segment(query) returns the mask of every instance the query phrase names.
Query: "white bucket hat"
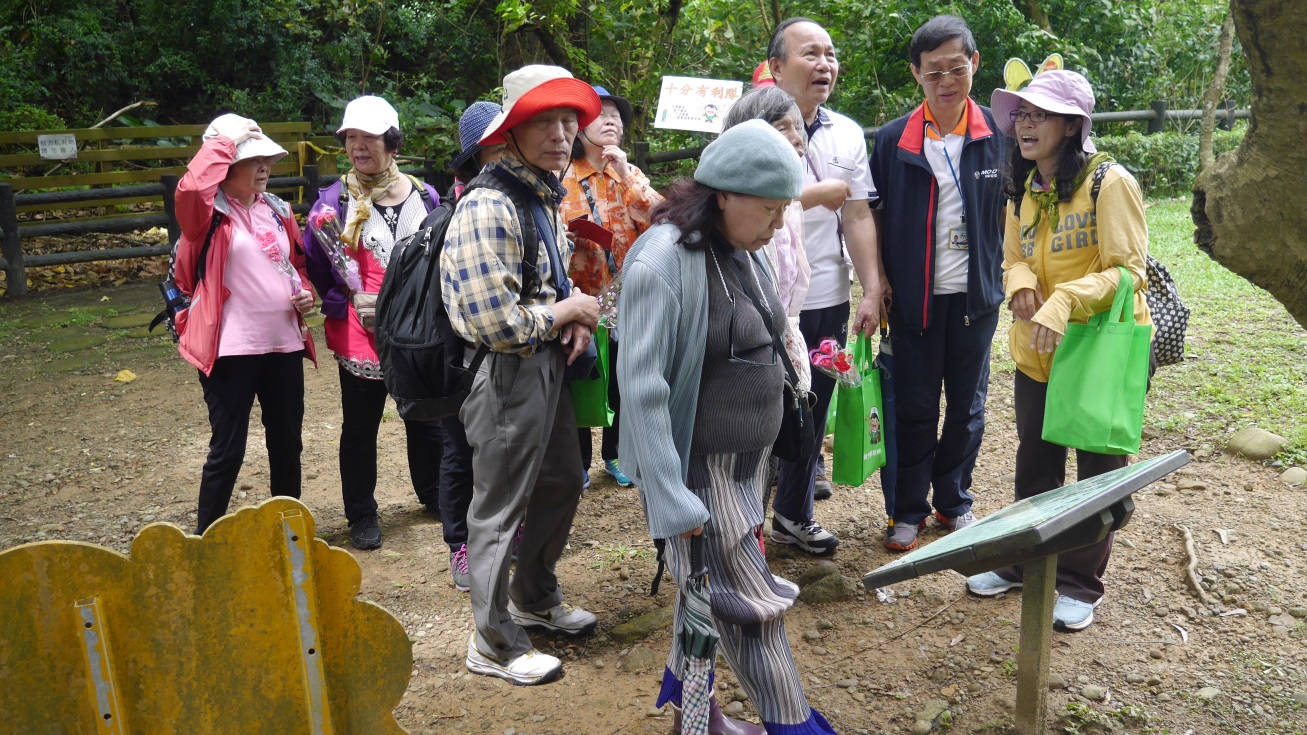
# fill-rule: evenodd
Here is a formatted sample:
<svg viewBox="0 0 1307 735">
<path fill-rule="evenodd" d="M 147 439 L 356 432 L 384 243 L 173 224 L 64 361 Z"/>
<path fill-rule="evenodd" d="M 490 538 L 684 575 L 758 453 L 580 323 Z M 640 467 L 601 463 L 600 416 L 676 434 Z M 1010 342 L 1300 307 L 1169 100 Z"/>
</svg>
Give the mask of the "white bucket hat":
<svg viewBox="0 0 1307 735">
<path fill-rule="evenodd" d="M 285 149 L 262 133 L 264 137 L 247 139 L 238 146 L 236 156 L 233 163 L 253 157 L 271 157 L 274 163 L 289 154 Z M 211 122 L 203 135 L 202 140 L 207 141 L 217 136 L 221 136 L 233 139 L 242 132 L 246 125 L 250 123 L 258 124 L 253 120 L 231 113 L 227 113 L 218 117 Z"/>
<path fill-rule="evenodd" d="M 573 77 L 571 73 L 561 67 L 545 65 L 528 65 L 504 76 L 504 103 L 502 111 L 487 126 L 485 135 L 479 142 L 483 147 L 506 142 L 503 134 L 507 130 L 543 111 L 558 108 L 569 108 L 577 110 L 579 127 L 584 128 L 600 114 L 602 106 L 599 96 L 591 86 Z"/>
<path fill-rule="evenodd" d="M 392 128 L 399 130 L 400 126 L 397 112 L 385 99 L 374 96 L 364 96 L 355 99 L 348 104 L 345 110 L 342 123 L 336 132 L 340 134 L 349 129 L 359 130 L 370 135 L 381 135 Z"/>
</svg>

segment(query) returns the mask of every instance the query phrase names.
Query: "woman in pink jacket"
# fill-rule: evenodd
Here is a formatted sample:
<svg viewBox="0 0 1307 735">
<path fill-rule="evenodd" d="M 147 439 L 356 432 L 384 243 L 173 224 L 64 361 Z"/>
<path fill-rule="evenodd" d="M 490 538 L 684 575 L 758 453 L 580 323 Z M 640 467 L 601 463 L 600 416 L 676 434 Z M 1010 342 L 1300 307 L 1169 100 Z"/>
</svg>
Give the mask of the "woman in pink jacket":
<svg viewBox="0 0 1307 735">
<path fill-rule="evenodd" d="M 180 354 L 198 369 L 212 432 L 209 455 L 202 472 L 196 533 L 201 534 L 226 511 L 244 458 L 250 415 L 256 397 L 261 408 L 269 460 L 271 493 L 300 497 L 304 387 L 303 358 L 315 359 L 314 348 L 302 316 L 313 308 L 299 229 L 287 203 L 265 191 L 273 163 L 287 154 L 278 144 L 264 137 L 255 121 L 229 113 L 214 120 L 205 132 L 202 145 L 177 187 L 175 208 L 182 233 L 176 253 L 175 278 L 180 290 L 191 299 L 191 306 L 177 315 Z"/>
</svg>

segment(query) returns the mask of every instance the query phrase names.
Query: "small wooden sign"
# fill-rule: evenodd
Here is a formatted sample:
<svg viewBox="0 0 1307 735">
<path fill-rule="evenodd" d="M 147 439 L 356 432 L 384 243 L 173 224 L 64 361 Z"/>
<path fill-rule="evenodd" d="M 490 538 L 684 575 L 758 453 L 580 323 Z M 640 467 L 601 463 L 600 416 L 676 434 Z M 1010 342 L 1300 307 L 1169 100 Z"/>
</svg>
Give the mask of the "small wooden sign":
<svg viewBox="0 0 1307 735">
<path fill-rule="evenodd" d="M 37 136 L 40 156 L 45 159 L 56 160 L 77 159 L 77 142 L 74 134 L 50 134 Z"/>
</svg>

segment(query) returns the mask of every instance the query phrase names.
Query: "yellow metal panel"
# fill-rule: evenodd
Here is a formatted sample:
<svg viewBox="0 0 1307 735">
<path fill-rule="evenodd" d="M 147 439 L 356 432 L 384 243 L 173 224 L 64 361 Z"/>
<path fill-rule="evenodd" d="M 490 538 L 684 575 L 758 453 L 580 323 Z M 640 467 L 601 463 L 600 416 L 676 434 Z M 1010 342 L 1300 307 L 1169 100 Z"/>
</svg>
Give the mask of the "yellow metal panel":
<svg viewBox="0 0 1307 735">
<path fill-rule="evenodd" d="M 392 713 L 406 689 L 412 663 L 411 644 L 398 621 L 378 606 L 355 599 L 362 577 L 353 556 L 316 538 L 312 515 L 296 499 L 275 498 L 219 520 L 199 539 L 170 524 L 153 524 L 140 531 L 128 557 L 84 543 L 48 542 L 24 545 L 0 553 L 0 713 L 0 733 L 100 735 L 101 731 L 75 602 L 95 597 L 106 653 L 121 714 L 116 716 L 132 734 L 293 735 L 319 733 L 401 734 Z M 316 633 L 306 648 L 302 609 Z M 314 700 L 310 662 L 317 666 L 319 700 Z M 297 567 L 290 548 L 303 555 Z"/>
<path fill-rule="evenodd" d="M 93 717 L 100 735 L 122 735 L 124 728 L 121 706 L 118 699 L 114 680 L 112 658 L 97 598 L 88 598 L 77 602 L 75 606 L 78 616 L 79 628 L 76 632 L 83 640 L 91 702 L 95 705 Z"/>
</svg>

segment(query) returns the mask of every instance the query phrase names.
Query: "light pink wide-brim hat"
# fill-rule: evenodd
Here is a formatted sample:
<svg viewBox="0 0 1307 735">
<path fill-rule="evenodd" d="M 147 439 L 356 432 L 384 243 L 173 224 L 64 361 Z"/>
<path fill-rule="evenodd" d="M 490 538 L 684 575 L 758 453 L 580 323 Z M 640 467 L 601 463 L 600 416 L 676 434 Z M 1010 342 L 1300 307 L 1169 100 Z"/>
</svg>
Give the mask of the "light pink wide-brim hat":
<svg viewBox="0 0 1307 735">
<path fill-rule="evenodd" d="M 1095 94 L 1087 79 L 1079 73 L 1065 70 L 1058 70 L 1040 73 L 1021 91 L 995 89 L 991 97 L 991 108 L 1000 131 L 1010 138 L 1015 138 L 1015 124 L 1010 117 L 1010 113 L 1018 109 L 1023 100 L 1051 114 L 1083 117 L 1083 123 L 1080 130 L 1082 151 L 1092 154 L 1098 150 L 1089 137 L 1092 125 L 1091 115 L 1095 105 Z"/>
<path fill-rule="evenodd" d="M 236 156 L 232 163 L 254 157 L 270 157 L 274 163 L 289 154 L 285 149 L 263 133 L 263 137 L 247 139 L 237 146 Z M 226 137 L 232 139 L 239 135 L 248 123 L 258 124 L 253 120 L 230 112 L 216 118 L 211 122 L 202 136 L 202 140 L 206 141 L 218 136 Z"/>
</svg>

